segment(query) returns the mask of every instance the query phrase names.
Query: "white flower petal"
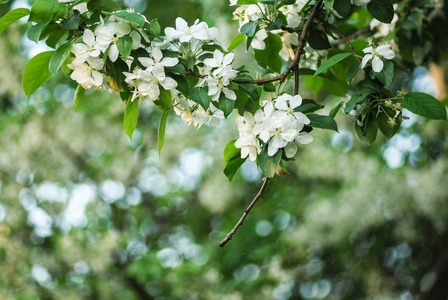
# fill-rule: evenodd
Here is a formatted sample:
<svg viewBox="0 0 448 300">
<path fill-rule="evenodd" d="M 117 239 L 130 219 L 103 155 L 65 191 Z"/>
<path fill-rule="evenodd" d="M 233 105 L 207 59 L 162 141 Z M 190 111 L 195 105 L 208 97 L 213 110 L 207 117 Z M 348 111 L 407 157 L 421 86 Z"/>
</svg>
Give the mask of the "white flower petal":
<svg viewBox="0 0 448 300">
<path fill-rule="evenodd" d="M 384 64 L 382 60 L 377 56 L 375 56 L 372 61 L 372 65 L 373 71 L 374 71 L 378 73 L 382 71 Z"/>
<path fill-rule="evenodd" d="M 285 154 L 287 158 L 291 158 L 294 157 L 297 152 L 298 147 L 297 146 L 294 142 L 291 142 L 287 144 L 285 148 Z"/>
<path fill-rule="evenodd" d="M 364 68 L 366 64 L 367 64 L 370 59 L 372 59 L 372 55 L 370 54 L 368 54 L 364 56 L 362 60 L 361 68 Z"/>
</svg>

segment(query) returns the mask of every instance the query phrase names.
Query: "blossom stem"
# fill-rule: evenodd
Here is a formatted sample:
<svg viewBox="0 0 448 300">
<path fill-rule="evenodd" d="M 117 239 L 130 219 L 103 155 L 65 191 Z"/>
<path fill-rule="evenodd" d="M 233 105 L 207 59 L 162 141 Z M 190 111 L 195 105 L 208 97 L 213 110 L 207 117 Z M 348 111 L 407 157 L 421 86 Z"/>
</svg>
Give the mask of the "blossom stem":
<svg viewBox="0 0 448 300">
<path fill-rule="evenodd" d="M 356 52 L 353 46 L 348 38 L 338 29 L 332 24 L 328 23 L 327 21 L 322 19 L 319 16 L 318 18 L 324 25 L 328 27 L 332 30 L 339 34 L 345 41 L 349 46 L 358 62 L 362 62 L 356 53 Z"/>
<path fill-rule="evenodd" d="M 263 183 L 259 191 L 248 207 L 245 209 L 244 213 L 238 222 L 232 230 L 232 231 L 228 233 L 224 239 L 218 244 L 221 247 L 225 247 L 226 243 L 230 241 L 240 226 L 242 226 L 245 219 L 252 208 L 256 203 L 263 195 L 263 193 L 270 179 L 271 178 L 265 177 L 263 179 Z"/>
<path fill-rule="evenodd" d="M 371 30 L 370 26 L 369 25 L 359 31 L 353 34 L 346 37 L 348 41 L 356 39 L 363 35 Z M 343 40 L 339 40 L 333 44 L 333 46 L 337 46 L 347 41 Z"/>
</svg>

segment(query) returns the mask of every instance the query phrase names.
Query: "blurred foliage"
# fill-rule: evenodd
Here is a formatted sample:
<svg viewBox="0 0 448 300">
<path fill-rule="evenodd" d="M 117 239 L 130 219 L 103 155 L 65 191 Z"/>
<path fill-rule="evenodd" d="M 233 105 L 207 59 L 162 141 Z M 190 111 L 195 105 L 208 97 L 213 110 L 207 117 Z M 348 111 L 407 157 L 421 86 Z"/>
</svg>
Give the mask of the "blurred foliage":
<svg viewBox="0 0 448 300">
<path fill-rule="evenodd" d="M 169 117 L 167 136 L 161 159 L 157 154 L 157 124 L 161 114 L 147 101 L 141 106 L 139 126 L 131 143 L 121 128 L 123 105 L 118 97 L 90 91 L 75 115 L 72 101 L 76 85 L 64 77 L 53 78 L 27 101 L 21 89 L 21 75 L 30 47 L 20 39 L 24 30 L 18 23 L 2 35 L 0 61 L 11 67 L 0 69 L 0 285 L 0 299 L 404 299 L 447 299 L 448 191 L 445 185 L 448 180 L 448 133 L 444 122 L 425 123 L 422 119 L 412 118 L 407 127 L 391 140 L 371 147 L 362 144 L 342 125 L 338 134 L 316 132 L 313 147 L 303 147 L 293 163 L 286 166 L 291 175 L 272 179 L 264 195 L 234 238 L 224 249 L 216 245 L 234 225 L 261 185 L 261 175 L 250 162 L 244 164 L 230 185 L 222 172 L 224 164 L 221 152 L 227 141 L 238 137 L 231 120 L 215 129 L 205 126 L 198 130 L 187 126 L 174 115 Z M 226 1 L 129 1 L 125 5 L 134 7 L 151 17 L 158 17 L 162 25 L 172 25 L 174 17 L 179 15 L 191 21 L 197 18 L 221 24 L 231 15 Z M 429 75 L 422 68 L 403 80 L 411 85 Z M 339 115 L 339 123 L 350 129 L 353 121 Z M 7 1 L 0 9 L 3 14 L 12 3 Z"/>
</svg>

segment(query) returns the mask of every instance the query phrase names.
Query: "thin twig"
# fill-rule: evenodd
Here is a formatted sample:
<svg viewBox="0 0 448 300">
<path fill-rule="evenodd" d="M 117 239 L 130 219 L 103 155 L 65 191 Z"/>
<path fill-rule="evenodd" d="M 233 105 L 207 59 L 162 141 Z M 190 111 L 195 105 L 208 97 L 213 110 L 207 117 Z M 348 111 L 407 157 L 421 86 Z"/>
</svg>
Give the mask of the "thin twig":
<svg viewBox="0 0 448 300">
<path fill-rule="evenodd" d="M 348 41 L 353 40 L 354 40 L 360 37 L 370 31 L 372 31 L 371 30 L 370 26 L 366 26 L 366 27 L 355 33 L 346 37 Z M 339 40 L 333 44 L 333 46 L 337 46 L 347 41 L 343 40 Z"/>
<path fill-rule="evenodd" d="M 300 28 L 294 28 L 285 26 L 281 26 L 281 29 L 284 31 L 291 33 L 297 33 L 302 31 L 302 29 Z"/>
<path fill-rule="evenodd" d="M 265 177 L 264 176 L 263 181 L 264 181 L 258 193 L 252 201 L 250 205 L 245 209 L 244 213 L 238 222 L 232 230 L 232 231 L 227 234 L 226 236 L 219 244 L 220 248 L 225 246 L 227 242 L 231 240 L 233 235 L 234 235 L 240 226 L 242 226 L 245 219 L 252 208 L 256 203 L 258 199 L 260 199 L 263 195 L 263 193 L 270 179 L 271 178 Z"/>
<path fill-rule="evenodd" d="M 240 80 L 233 80 L 232 82 L 239 84 L 244 83 L 250 83 L 260 85 L 262 85 L 277 81 L 283 83 L 286 78 L 294 68 L 298 66 L 303 49 L 305 47 L 307 34 L 310 29 L 314 19 L 315 19 L 323 7 L 323 2 L 319 1 L 315 6 L 313 10 L 308 19 L 301 30 L 302 30 L 301 34 L 300 34 L 298 47 L 297 47 L 294 59 L 291 63 L 285 70 L 283 73 L 277 76 L 270 78 L 255 80 L 242 81 Z M 197 77 L 203 78 L 204 76 L 193 72 L 188 69 L 187 74 Z"/>
<path fill-rule="evenodd" d="M 360 60 L 356 53 L 356 52 L 353 46 L 348 38 L 339 30 L 332 24 L 328 23 L 328 22 L 320 18 L 318 18 L 324 25 L 328 27 L 332 30 L 339 34 L 345 41 L 348 44 L 352 51 L 354 55 L 358 62 L 360 62 Z"/>
</svg>

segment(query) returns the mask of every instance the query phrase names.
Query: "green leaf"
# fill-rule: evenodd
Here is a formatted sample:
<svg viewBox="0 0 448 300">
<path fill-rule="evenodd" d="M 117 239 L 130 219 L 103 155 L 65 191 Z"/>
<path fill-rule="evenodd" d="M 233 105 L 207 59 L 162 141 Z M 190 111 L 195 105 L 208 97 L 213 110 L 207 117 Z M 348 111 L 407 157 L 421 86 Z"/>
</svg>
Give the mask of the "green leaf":
<svg viewBox="0 0 448 300">
<path fill-rule="evenodd" d="M 162 109 L 166 110 L 171 108 L 172 106 L 172 100 L 171 93 L 169 90 L 165 90 L 163 87 L 159 86 L 160 93 L 158 101 L 158 103 L 159 101 L 162 108 Z"/>
<path fill-rule="evenodd" d="M 138 100 L 130 101 L 130 99 L 126 102 L 126 106 L 123 123 L 124 127 L 124 129 L 126 133 L 132 142 L 132 135 L 137 125 L 138 117 L 138 108 L 139 102 Z"/>
<path fill-rule="evenodd" d="M 56 50 L 49 62 L 49 69 L 52 73 L 56 75 L 58 70 L 70 54 L 73 42 L 73 41 L 67 43 L 62 45 L 58 48 Z"/>
<path fill-rule="evenodd" d="M 389 117 L 382 111 L 380 111 L 377 116 L 377 120 L 378 126 L 381 132 L 389 139 L 393 137 L 400 127 L 401 122 L 401 118 L 395 118 L 395 122 L 398 123 L 394 126 L 392 126 L 388 123 Z M 393 117 L 395 115 L 395 111 L 394 111 L 389 108 L 385 108 L 383 107 L 382 109 L 387 111 L 388 115 Z"/>
<path fill-rule="evenodd" d="M 310 113 L 323 108 L 324 106 L 325 105 L 317 104 L 314 100 L 310 99 L 302 99 L 302 104 L 294 109 L 294 111 L 296 111 L 301 112 L 305 114 Z"/>
<path fill-rule="evenodd" d="M 52 74 L 49 70 L 49 62 L 51 58 L 55 51 L 47 51 L 36 55 L 29 61 L 24 70 L 22 83 L 24 91 L 28 99 L 39 87 L 40 87 L 50 78 Z"/>
<path fill-rule="evenodd" d="M 62 28 L 65 30 L 74 30 L 78 29 L 80 21 L 80 13 L 78 10 L 74 10 L 74 15 L 71 19 L 67 20 L 64 20 L 62 23 Z"/>
<path fill-rule="evenodd" d="M 158 130 L 158 153 L 159 157 L 164 144 L 166 129 L 167 118 L 170 111 L 171 110 L 167 109 L 163 111 L 160 122 Z"/>
<path fill-rule="evenodd" d="M 339 53 L 341 54 L 337 54 L 331 57 L 322 64 L 316 71 L 312 78 L 316 77 L 316 76 L 325 71 L 334 65 L 343 60 L 353 54 L 351 53 Z"/>
<path fill-rule="evenodd" d="M 28 39 L 29 39 L 37 43 L 40 39 L 41 35 L 43 31 L 48 25 L 50 21 L 46 20 L 44 21 L 42 21 L 32 26 L 28 31 L 27 35 Z"/>
<path fill-rule="evenodd" d="M 428 94 L 420 92 L 413 92 L 405 95 L 403 102 L 404 107 L 410 111 L 416 114 L 427 118 L 439 120 L 447 120 L 447 115 L 446 110 L 442 103 L 432 96 Z"/>
<path fill-rule="evenodd" d="M 279 165 L 282 157 L 282 151 L 280 148 L 273 156 L 269 156 L 268 153 L 268 144 L 266 144 L 261 152 L 258 156 L 257 159 L 257 163 L 260 168 L 260 169 L 265 176 L 270 178 L 274 176 Z"/>
<path fill-rule="evenodd" d="M 343 17 L 348 14 L 349 10 L 350 12 L 351 4 L 351 0 L 334 0 L 333 7 L 336 11 L 337 13 Z"/>
<path fill-rule="evenodd" d="M 369 115 L 366 119 L 364 126 L 364 131 L 363 135 L 365 138 L 365 142 L 369 144 L 370 145 L 374 143 L 377 137 L 378 128 L 378 124 L 377 120 L 375 116 L 377 110 L 373 111 L 374 110 L 370 111 Z"/>
<path fill-rule="evenodd" d="M 76 90 L 75 93 L 74 100 L 75 108 L 75 112 L 77 111 L 83 97 L 85 93 L 85 89 L 80 85 L 78 85 Z"/>
<path fill-rule="evenodd" d="M 240 33 L 234 38 L 232 40 L 228 49 L 229 52 L 234 50 L 236 48 L 245 40 L 246 36 L 244 34 Z"/>
<path fill-rule="evenodd" d="M 8 27 L 15 22 L 21 18 L 30 14 L 30 10 L 25 8 L 19 8 L 8 12 L 2 17 L 0 19 L 0 33 L 2 32 Z"/>
<path fill-rule="evenodd" d="M 337 124 L 333 118 L 329 116 L 313 114 L 308 114 L 307 117 L 309 118 L 310 122 L 309 126 L 314 128 L 318 128 L 332 130 L 338 132 L 338 128 Z"/>
<path fill-rule="evenodd" d="M 316 50 L 324 50 L 330 48 L 331 48 L 328 38 L 324 31 L 318 30 L 311 30 L 308 37 L 308 42 L 311 47 Z"/>
<path fill-rule="evenodd" d="M 224 157 L 225 167 L 224 172 L 230 183 L 232 180 L 234 175 L 241 165 L 246 161 L 247 157 L 243 159 L 242 157 L 241 159 L 241 149 L 235 147 L 234 145 L 236 141 L 237 140 L 231 140 L 226 146 L 224 150 Z"/>
<path fill-rule="evenodd" d="M 141 26 L 144 26 L 146 21 L 146 19 L 140 14 L 134 12 L 124 11 L 120 11 L 118 12 L 108 13 L 108 15 L 114 15 L 122 19 L 129 21 L 134 22 Z"/>
<path fill-rule="evenodd" d="M 390 85 L 392 82 L 395 74 L 394 65 L 391 61 L 385 61 L 384 64 L 384 66 L 381 72 L 377 73 L 372 70 L 372 71 L 375 75 L 386 87 L 390 86 Z"/>
<path fill-rule="evenodd" d="M 377 93 L 380 89 L 380 86 L 378 82 L 370 79 L 368 78 L 366 78 L 358 83 L 356 86 L 358 93 L 367 94 Z"/>
<path fill-rule="evenodd" d="M 367 8 L 371 15 L 378 20 L 384 23 L 389 23 L 393 20 L 394 14 L 394 9 L 391 0 L 372 0 L 368 3 Z"/>
<path fill-rule="evenodd" d="M 258 24 L 258 22 L 252 21 L 249 22 L 243 25 L 240 29 L 240 33 L 245 35 L 249 37 L 253 37 L 255 34 L 256 29 Z"/>
<path fill-rule="evenodd" d="M 334 119 L 337 114 L 341 108 L 344 102 L 345 101 L 342 101 L 330 111 L 329 116 Z"/>
<path fill-rule="evenodd" d="M 362 94 L 356 93 L 358 94 L 353 94 L 351 98 L 346 104 L 344 110 L 344 112 L 348 114 L 351 111 L 355 108 L 357 104 L 363 101 L 368 95 L 369 94 Z"/>
<path fill-rule="evenodd" d="M 34 22 L 38 23 L 42 21 L 46 21 L 57 20 L 65 16 L 68 12 L 68 4 L 61 3 L 57 0 L 36 0 L 32 6 L 30 16 L 28 22 Z"/>
<path fill-rule="evenodd" d="M 418 11 L 414 11 L 404 19 L 402 25 L 401 25 L 403 29 L 408 30 L 410 31 L 415 29 L 419 29 L 422 27 L 423 19 L 423 15 L 422 13 Z"/>
<path fill-rule="evenodd" d="M 157 19 L 152 19 L 149 23 L 148 27 L 150 31 L 154 36 L 158 36 L 160 34 L 161 30 L 160 24 L 159 23 Z"/>
<path fill-rule="evenodd" d="M 208 87 L 203 88 L 195 87 L 191 89 L 189 93 L 191 100 L 199 104 L 206 110 L 208 109 L 210 104 L 211 98 L 208 94 Z"/>
<path fill-rule="evenodd" d="M 219 109 L 223 111 L 224 113 L 224 117 L 226 118 L 232 113 L 235 103 L 235 101 L 226 99 L 224 95 L 222 94 L 219 100 Z"/>
<path fill-rule="evenodd" d="M 237 3 L 238 5 L 253 4 L 257 4 L 258 2 L 258 0 L 238 0 Z"/>
<path fill-rule="evenodd" d="M 116 2 L 112 0 L 90 0 L 87 4 L 88 9 L 91 11 L 107 11 L 109 12 L 118 11 L 122 9 L 120 5 Z"/>
<path fill-rule="evenodd" d="M 240 84 L 238 85 L 238 89 L 242 92 L 246 94 L 254 101 L 258 102 L 259 100 L 259 96 L 257 88 L 254 84 L 250 83 L 243 83 L 245 84 Z"/>
<path fill-rule="evenodd" d="M 282 48 L 282 42 L 279 36 L 274 34 L 269 34 L 267 38 L 264 40 L 265 44 L 265 50 L 260 50 L 254 49 L 255 57 L 257 61 L 260 66 L 266 69 L 271 68 L 276 72 L 280 74 L 282 66 L 282 59 L 279 54 Z"/>
<path fill-rule="evenodd" d="M 360 62 L 356 62 L 351 66 L 347 72 L 346 77 L 346 83 L 349 85 L 360 69 L 361 64 Z"/>
<path fill-rule="evenodd" d="M 132 46 L 133 42 L 131 37 L 129 36 L 126 36 L 119 38 L 117 42 L 117 47 L 120 54 L 123 58 L 123 59 L 127 59 L 130 54 L 132 50 Z"/>
<path fill-rule="evenodd" d="M 268 24 L 267 28 L 270 30 L 276 30 L 281 29 L 281 27 L 283 24 L 283 20 L 280 18 L 276 18 L 274 22 L 270 24 Z"/>
</svg>

